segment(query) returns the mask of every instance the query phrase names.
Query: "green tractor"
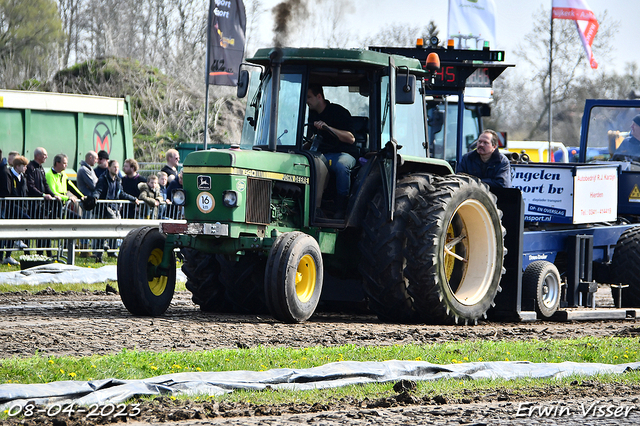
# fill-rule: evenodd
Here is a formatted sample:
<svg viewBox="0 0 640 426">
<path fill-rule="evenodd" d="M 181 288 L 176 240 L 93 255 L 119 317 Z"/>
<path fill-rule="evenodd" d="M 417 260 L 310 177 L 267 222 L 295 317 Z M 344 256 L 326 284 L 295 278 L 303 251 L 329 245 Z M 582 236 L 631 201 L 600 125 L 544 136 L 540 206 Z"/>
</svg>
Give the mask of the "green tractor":
<svg viewBox="0 0 640 426">
<path fill-rule="evenodd" d="M 504 230 L 495 197 L 486 185 L 469 176 L 456 175 L 449 162 L 434 157 L 430 151 L 426 95 L 433 92 L 437 70 L 414 58 L 377 51 L 305 48 L 260 49 L 241 70 L 238 96 L 249 95 L 242 138 L 239 144 L 193 152 L 184 161 L 183 189 L 172 195 L 175 203 L 184 206 L 185 223 L 171 222 L 132 231 L 122 243 L 118 264 L 118 282 L 123 303 L 133 315 L 162 315 L 171 303 L 175 284 L 175 248 L 181 249 L 188 288 L 203 312 L 269 313 L 278 320 L 293 323 L 308 320 L 321 302 L 366 300 L 368 308 L 383 321 L 410 323 L 473 323 L 485 316 L 500 288 L 504 254 Z M 335 185 L 319 153 L 309 148 L 314 142 L 308 131 L 307 89 L 311 85 L 322 85 L 326 98 L 345 107 L 353 115 L 355 143 L 361 153 L 351 177 L 351 186 L 345 217 L 331 218 L 336 202 Z M 478 68 L 471 60 L 456 65 L 462 94 L 464 79 Z"/>
</svg>

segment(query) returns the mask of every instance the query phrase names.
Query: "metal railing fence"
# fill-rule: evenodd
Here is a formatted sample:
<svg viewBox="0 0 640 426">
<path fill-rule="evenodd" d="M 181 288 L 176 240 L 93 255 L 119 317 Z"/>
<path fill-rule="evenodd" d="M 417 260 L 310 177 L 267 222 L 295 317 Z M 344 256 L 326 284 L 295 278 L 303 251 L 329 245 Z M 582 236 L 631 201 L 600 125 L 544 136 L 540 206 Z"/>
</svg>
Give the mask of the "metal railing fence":
<svg viewBox="0 0 640 426">
<path fill-rule="evenodd" d="M 152 208 L 142 202 L 138 205 L 127 200 L 97 200 L 95 208 L 90 211 L 82 209 L 82 203 L 75 200 L 64 203 L 57 200 L 45 200 L 41 198 L 0 198 L 0 262 L 14 251 L 22 251 L 26 254 L 41 253 L 61 261 L 74 264 L 76 251 L 82 256 L 109 254 L 115 255 L 123 237 L 131 230 L 143 226 L 158 226 L 160 220 L 183 220 L 183 207 L 168 205 Z"/>
</svg>

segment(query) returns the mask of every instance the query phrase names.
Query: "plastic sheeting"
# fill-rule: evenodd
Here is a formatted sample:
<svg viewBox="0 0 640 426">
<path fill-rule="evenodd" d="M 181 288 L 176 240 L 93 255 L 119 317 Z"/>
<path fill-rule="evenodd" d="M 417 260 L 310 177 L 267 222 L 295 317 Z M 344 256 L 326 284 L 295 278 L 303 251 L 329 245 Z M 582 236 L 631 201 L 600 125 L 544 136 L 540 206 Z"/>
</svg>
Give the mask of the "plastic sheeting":
<svg viewBox="0 0 640 426">
<path fill-rule="evenodd" d="M 127 380 L 109 379 L 86 382 L 74 381 L 63 381 L 44 384 L 0 384 L 0 410 L 6 410 L 12 407 L 23 406 L 29 402 L 43 406 L 55 404 L 62 405 L 74 403 L 82 406 L 116 404 L 138 396 L 169 395 L 220 395 L 240 389 L 249 390 L 281 389 L 294 390 L 306 390 L 338 387 L 348 385 L 405 380 L 428 381 L 445 379 L 468 380 L 487 378 L 515 379 L 520 378 L 560 378 L 572 375 L 587 376 L 604 373 L 620 374 L 630 370 L 640 370 L 640 362 L 616 365 L 593 363 L 578 363 L 483 362 L 443 365 L 419 361 L 359 362 L 348 361 L 331 363 L 309 369 L 274 369 L 261 372 L 245 371 L 176 373 L 140 380 Z"/>
<path fill-rule="evenodd" d="M 52 264 L 38 266 L 24 270 L 12 272 L 6 272 L 0 273 L 0 283 L 13 285 L 28 284 L 32 285 L 53 283 L 72 284 L 92 284 L 113 281 L 117 281 L 117 269 L 116 265 L 108 265 L 97 268 L 84 268 L 72 265 L 54 263 Z M 175 279 L 179 282 L 186 282 L 186 277 L 179 268 Z"/>
</svg>

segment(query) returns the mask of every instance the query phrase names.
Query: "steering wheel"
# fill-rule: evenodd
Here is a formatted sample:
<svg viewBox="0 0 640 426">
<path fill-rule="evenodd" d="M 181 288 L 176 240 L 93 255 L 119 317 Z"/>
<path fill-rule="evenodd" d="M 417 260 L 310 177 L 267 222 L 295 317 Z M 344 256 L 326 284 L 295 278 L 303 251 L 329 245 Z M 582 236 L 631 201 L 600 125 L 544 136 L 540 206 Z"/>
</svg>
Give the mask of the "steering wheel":
<svg viewBox="0 0 640 426">
<path fill-rule="evenodd" d="M 307 136 L 307 131 L 304 129 L 310 126 L 310 123 L 305 123 L 303 126 L 303 135 L 302 137 L 303 143 L 307 143 L 312 144 L 315 135 L 309 136 Z"/>
</svg>

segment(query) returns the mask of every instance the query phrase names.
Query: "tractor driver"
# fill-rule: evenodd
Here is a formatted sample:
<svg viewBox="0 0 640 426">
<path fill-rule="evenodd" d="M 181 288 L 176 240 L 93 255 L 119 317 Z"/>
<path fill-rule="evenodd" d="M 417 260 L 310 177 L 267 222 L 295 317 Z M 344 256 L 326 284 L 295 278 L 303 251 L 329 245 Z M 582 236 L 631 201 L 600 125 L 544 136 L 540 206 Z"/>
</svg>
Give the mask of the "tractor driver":
<svg viewBox="0 0 640 426">
<path fill-rule="evenodd" d="M 486 184 L 493 188 L 502 187 L 507 188 L 511 186 L 511 176 L 509 160 L 496 149 L 499 141 L 497 133 L 488 129 L 483 131 L 476 141 L 476 149 L 464 155 L 457 167 L 457 173 L 464 173 L 478 177 Z"/>
<path fill-rule="evenodd" d="M 336 186 L 337 192 L 334 219 L 340 219 L 344 218 L 346 208 L 350 191 L 351 177 L 351 169 L 356 165 L 356 159 L 359 155 L 359 148 L 354 144 L 355 140 L 351 116 L 348 110 L 337 104 L 332 103 L 324 98 L 323 88 L 319 85 L 311 84 L 308 89 L 306 102 L 309 107 L 309 135 L 315 134 L 321 137 L 317 150 L 323 154 L 325 163 L 330 172 L 334 173 L 336 177 Z"/>
<path fill-rule="evenodd" d="M 632 120 L 629 137 L 625 138 L 616 150 L 611 158 L 614 161 L 640 161 L 640 115 L 636 115 Z"/>
</svg>

